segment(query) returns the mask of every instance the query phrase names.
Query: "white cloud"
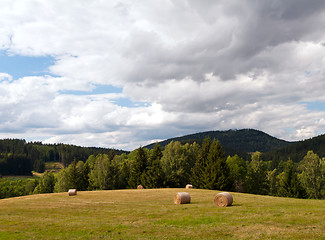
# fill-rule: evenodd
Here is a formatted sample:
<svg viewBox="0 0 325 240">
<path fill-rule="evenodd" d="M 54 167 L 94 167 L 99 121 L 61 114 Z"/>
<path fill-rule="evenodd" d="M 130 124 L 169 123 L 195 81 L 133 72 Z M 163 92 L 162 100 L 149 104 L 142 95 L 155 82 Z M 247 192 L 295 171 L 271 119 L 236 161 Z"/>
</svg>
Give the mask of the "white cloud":
<svg viewBox="0 0 325 240">
<path fill-rule="evenodd" d="M 12 76 L 10 74 L 6 73 L 1 73 L 0 71 L 0 81 L 3 82 L 12 81 Z"/>
<path fill-rule="evenodd" d="M 115 1 L 58 0 L 54 1 L 32 0 L 28 1 L 4 0 L 0 10 L 0 49 L 11 55 L 52 56 L 56 60 L 48 71 L 53 76 L 25 77 L 15 80 L 7 73 L 0 73 L 0 137 L 9 135 L 32 139 L 36 136 L 49 142 L 64 142 L 82 145 L 117 147 L 130 149 L 154 140 L 207 130 L 237 128 L 256 128 L 286 139 L 295 140 L 312 136 L 324 130 L 324 111 L 309 111 L 302 102 L 324 101 L 325 53 L 324 43 L 325 2 L 320 0 L 306 1 L 282 1 L 274 0 L 265 2 L 247 1 L 168 1 L 164 2 L 148 0 L 140 3 L 129 0 Z M 98 84 L 122 87 L 123 93 L 116 94 L 86 95 Z M 118 105 L 118 99 L 128 97 L 133 101 L 149 103 L 137 108 Z M 84 95 L 73 95 L 71 91 L 84 91 Z"/>
</svg>

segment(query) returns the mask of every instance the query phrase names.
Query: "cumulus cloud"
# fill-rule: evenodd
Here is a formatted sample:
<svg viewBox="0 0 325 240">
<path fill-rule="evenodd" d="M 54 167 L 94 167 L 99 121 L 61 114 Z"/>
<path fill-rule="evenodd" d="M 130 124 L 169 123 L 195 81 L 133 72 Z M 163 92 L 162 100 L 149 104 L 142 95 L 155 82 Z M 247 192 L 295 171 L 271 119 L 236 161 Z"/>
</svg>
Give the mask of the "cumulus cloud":
<svg viewBox="0 0 325 240">
<path fill-rule="evenodd" d="M 9 81 L 12 81 L 12 76 L 10 74 L 6 73 L 1 73 L 0 71 L 0 82 L 5 83 Z"/>
<path fill-rule="evenodd" d="M 52 56 L 55 61 L 49 68 L 49 76 L 25 77 L 14 79 L 7 73 L 0 73 L 0 123 L 1 136 L 15 135 L 30 139 L 39 138 L 48 142 L 65 142 L 84 145 L 115 147 L 131 149 L 149 142 L 153 139 L 160 139 L 207 130 L 237 128 L 257 128 L 284 139 L 295 140 L 310 137 L 325 131 L 323 111 L 310 111 L 302 102 L 324 101 L 325 53 L 324 42 L 325 2 L 321 0 L 257 1 L 248 0 L 228 1 L 157 1 L 147 0 L 140 3 L 129 0 L 115 1 L 47 1 L 33 0 L 29 1 L 3 0 L 0 12 L 0 49 L 8 55 L 39 56 Z M 122 93 L 94 94 L 90 93 L 98 84 L 122 88 Z M 135 107 L 118 105 L 118 99 L 127 97 L 136 102 L 146 102 L 145 106 Z M 70 91 L 81 91 L 85 93 L 77 95 Z"/>
</svg>

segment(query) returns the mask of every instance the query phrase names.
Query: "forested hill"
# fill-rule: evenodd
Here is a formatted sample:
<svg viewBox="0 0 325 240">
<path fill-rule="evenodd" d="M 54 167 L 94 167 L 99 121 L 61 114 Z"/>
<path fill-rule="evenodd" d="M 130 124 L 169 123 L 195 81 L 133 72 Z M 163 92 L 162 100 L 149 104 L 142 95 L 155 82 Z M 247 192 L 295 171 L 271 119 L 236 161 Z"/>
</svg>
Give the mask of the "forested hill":
<svg viewBox="0 0 325 240">
<path fill-rule="evenodd" d="M 162 147 L 167 145 L 172 141 L 178 141 L 182 143 L 193 143 L 194 141 L 201 144 L 205 137 L 209 137 L 212 141 L 212 139 L 216 139 L 220 141 L 221 145 L 225 148 L 226 152 L 233 150 L 233 152 L 241 152 L 246 153 L 259 151 L 260 152 L 267 152 L 276 150 L 292 144 L 294 143 L 283 140 L 278 139 L 267 134 L 261 131 L 252 129 L 243 129 L 241 130 L 213 131 L 204 132 L 168 139 L 159 143 Z M 153 148 L 154 144 L 151 144 L 144 147 L 149 149 Z"/>
<path fill-rule="evenodd" d="M 297 142 L 295 144 L 291 144 L 279 149 L 263 154 L 263 159 L 268 161 L 269 160 L 273 161 L 274 162 L 287 161 L 289 158 L 295 162 L 297 162 L 301 161 L 308 151 L 312 151 L 323 158 L 325 155 L 325 133 L 324 135 L 320 135 L 309 139 Z"/>
<path fill-rule="evenodd" d="M 42 172 L 44 171 L 44 162 L 57 161 L 62 163 L 66 166 L 75 160 L 78 161 L 86 161 L 90 155 L 107 154 L 121 154 L 126 151 L 106 148 L 88 147 L 83 147 L 65 144 L 43 144 L 40 142 L 27 142 L 22 139 L 2 139 L 0 142 L 0 175 L 27 175 L 31 174 L 31 171 Z"/>
</svg>

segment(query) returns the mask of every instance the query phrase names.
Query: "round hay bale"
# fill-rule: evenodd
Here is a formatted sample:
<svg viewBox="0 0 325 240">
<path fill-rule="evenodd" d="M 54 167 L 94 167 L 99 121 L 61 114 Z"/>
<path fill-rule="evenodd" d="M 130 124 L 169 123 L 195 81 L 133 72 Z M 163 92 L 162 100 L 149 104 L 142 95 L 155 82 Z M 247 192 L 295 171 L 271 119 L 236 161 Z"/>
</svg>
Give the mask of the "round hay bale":
<svg viewBox="0 0 325 240">
<path fill-rule="evenodd" d="M 185 188 L 188 189 L 193 189 L 193 185 L 189 184 L 187 184 Z"/>
<path fill-rule="evenodd" d="M 217 206 L 221 207 L 225 207 L 230 206 L 233 202 L 233 198 L 231 194 L 227 192 L 224 192 L 217 194 L 214 199 L 214 204 Z"/>
<path fill-rule="evenodd" d="M 77 194 L 77 190 L 75 189 L 69 189 L 68 194 L 70 196 L 78 195 Z"/>
<path fill-rule="evenodd" d="M 143 189 L 145 188 L 141 185 L 139 185 L 138 184 L 137 189 Z"/>
<path fill-rule="evenodd" d="M 188 194 L 190 193 L 184 192 L 178 192 L 174 197 L 174 203 L 177 204 L 185 204 L 190 203 L 191 199 L 190 195 Z"/>
</svg>

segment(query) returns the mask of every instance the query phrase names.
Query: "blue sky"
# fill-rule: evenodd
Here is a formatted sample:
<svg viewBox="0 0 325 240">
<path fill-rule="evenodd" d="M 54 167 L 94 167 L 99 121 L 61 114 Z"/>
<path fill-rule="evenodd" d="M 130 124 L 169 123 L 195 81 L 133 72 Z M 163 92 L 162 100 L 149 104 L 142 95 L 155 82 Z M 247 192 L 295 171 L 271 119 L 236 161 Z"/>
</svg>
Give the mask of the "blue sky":
<svg viewBox="0 0 325 240">
<path fill-rule="evenodd" d="M 37 56 L 29 57 L 30 56 L 12 55 L 8 54 L 5 52 L 0 53 L 0 72 L 7 73 L 12 76 L 13 80 L 16 80 L 20 78 L 31 76 L 42 76 L 47 75 L 56 76 L 50 73 L 49 67 L 55 64 L 55 58 L 49 56 L 41 57 Z M 69 90 L 65 90 L 60 92 L 61 94 L 82 95 L 91 95 L 111 93 L 122 93 L 123 89 L 119 87 L 115 87 L 111 85 L 95 84 L 92 89 L 85 91 Z M 114 101 L 118 106 L 127 107 L 135 107 L 144 106 L 148 103 L 143 102 L 139 102 L 133 101 L 128 97 L 122 97 L 114 100 Z"/>
<path fill-rule="evenodd" d="M 28 76 L 42 76 L 50 73 L 49 72 L 48 67 L 54 64 L 55 59 L 49 56 L 43 57 L 32 57 L 17 55 L 12 55 L 14 56 L 9 55 L 3 50 L 0 54 L 0 72 L 8 73 L 15 79 Z"/>
<path fill-rule="evenodd" d="M 14 0 L 1 2 L 0 18 L 0 138 L 20 138 L 51 143 L 61 142 L 84 146 L 110 147 L 128 150 L 159 140 L 203 131 L 254 128 L 284 140 L 301 140 L 325 133 L 325 48 L 324 43 L 325 1 L 263 1 L 241 0 L 208 2 L 183 0 L 163 3 L 155 1 L 135 2 L 125 0 L 96 2 L 80 1 L 46 1 L 36 0 L 32 2 Z"/>
<path fill-rule="evenodd" d="M 307 105 L 307 109 L 311 110 L 320 111 L 325 111 L 325 101 L 317 101 L 313 102 L 306 103 Z"/>
</svg>

